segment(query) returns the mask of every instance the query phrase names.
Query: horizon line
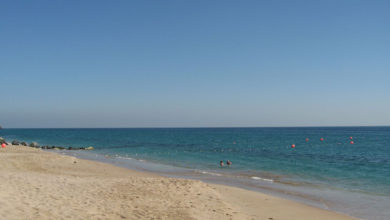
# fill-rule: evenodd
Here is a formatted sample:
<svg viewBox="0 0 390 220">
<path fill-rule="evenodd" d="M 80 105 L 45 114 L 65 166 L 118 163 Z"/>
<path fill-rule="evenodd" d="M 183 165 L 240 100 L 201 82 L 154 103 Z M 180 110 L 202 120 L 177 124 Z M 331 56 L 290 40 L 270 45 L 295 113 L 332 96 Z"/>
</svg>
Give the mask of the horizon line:
<svg viewBox="0 0 390 220">
<path fill-rule="evenodd" d="M 339 128 L 346 127 L 390 127 L 390 125 L 339 125 L 331 126 L 333 125 L 325 126 L 210 126 L 188 127 L 13 127 L 9 128 L 5 127 L 2 127 L 2 129 L 177 129 L 208 128 L 336 128 L 341 127 Z"/>
</svg>

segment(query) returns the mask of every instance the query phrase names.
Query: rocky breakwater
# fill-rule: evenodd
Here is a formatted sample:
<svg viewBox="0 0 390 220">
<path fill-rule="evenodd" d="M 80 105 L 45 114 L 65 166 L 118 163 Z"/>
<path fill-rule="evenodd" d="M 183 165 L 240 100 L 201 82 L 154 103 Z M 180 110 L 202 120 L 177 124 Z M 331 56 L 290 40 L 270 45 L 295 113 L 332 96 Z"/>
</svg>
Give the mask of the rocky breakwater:
<svg viewBox="0 0 390 220">
<path fill-rule="evenodd" d="M 14 140 L 11 142 L 10 143 L 5 140 L 4 138 L 0 137 L 0 144 L 4 144 L 3 143 L 7 145 L 11 144 L 13 146 L 20 146 L 18 145 L 24 146 L 28 146 L 34 148 L 44 149 L 61 150 L 92 150 L 95 148 L 91 146 L 87 147 L 67 147 L 51 145 L 52 146 L 46 145 L 40 145 L 36 142 L 32 142 L 29 144 L 28 144 L 25 142 L 19 142 L 18 140 Z"/>
<path fill-rule="evenodd" d="M 0 137 L 0 145 L 3 144 L 9 145 L 8 144 L 4 138 Z"/>
</svg>

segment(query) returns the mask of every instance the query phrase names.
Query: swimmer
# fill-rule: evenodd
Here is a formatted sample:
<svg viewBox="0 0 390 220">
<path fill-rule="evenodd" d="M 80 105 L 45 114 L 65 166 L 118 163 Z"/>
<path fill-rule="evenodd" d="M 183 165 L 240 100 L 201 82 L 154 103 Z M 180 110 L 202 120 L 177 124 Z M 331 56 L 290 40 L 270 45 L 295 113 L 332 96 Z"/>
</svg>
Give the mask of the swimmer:
<svg viewBox="0 0 390 220">
<path fill-rule="evenodd" d="M 221 159 L 220 164 L 220 166 L 223 167 L 224 165 L 223 161 Z"/>
<path fill-rule="evenodd" d="M 229 166 L 233 163 L 229 160 L 227 160 L 226 164 Z"/>
</svg>

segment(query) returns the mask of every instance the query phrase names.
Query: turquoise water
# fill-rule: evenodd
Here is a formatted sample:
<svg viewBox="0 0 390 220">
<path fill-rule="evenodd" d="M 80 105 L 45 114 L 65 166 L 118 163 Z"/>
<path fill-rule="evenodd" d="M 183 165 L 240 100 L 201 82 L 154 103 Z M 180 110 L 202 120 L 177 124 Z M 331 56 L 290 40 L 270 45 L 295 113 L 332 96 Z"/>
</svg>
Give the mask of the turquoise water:
<svg viewBox="0 0 390 220">
<path fill-rule="evenodd" d="M 95 146 L 94 153 L 112 158 L 132 158 L 144 160 L 156 164 L 161 164 L 218 176 L 222 175 L 253 180 L 261 180 L 290 186 L 318 188 L 368 195 L 386 200 L 390 195 L 390 127 L 313 127 L 309 128 L 200 128 L 134 129 L 6 129 L 0 130 L 0 136 L 4 137 L 9 141 L 16 139 L 26 141 L 36 141 L 43 145 L 54 145 L 78 147 L 85 146 Z M 219 168 L 219 160 L 232 160 L 233 166 Z M 350 144 L 351 136 L 355 144 Z M 295 144 L 296 148 L 291 148 L 291 144 Z"/>
</svg>

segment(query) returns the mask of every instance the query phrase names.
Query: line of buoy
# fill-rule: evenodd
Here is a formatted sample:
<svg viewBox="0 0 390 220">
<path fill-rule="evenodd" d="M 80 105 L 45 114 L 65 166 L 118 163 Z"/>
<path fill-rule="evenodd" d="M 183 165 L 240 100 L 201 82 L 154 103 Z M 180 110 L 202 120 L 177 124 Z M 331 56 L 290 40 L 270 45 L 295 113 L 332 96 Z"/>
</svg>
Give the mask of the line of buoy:
<svg viewBox="0 0 390 220">
<path fill-rule="evenodd" d="M 353 138 L 351 135 L 349 139 L 352 140 L 348 143 L 353 144 L 354 144 Z M 296 146 L 297 145 L 293 144 L 292 143 L 291 148 L 295 148 Z M 309 142 L 309 138 L 306 138 L 305 141 L 308 142 Z M 320 138 L 320 141 L 324 141 L 324 138 Z"/>
</svg>

